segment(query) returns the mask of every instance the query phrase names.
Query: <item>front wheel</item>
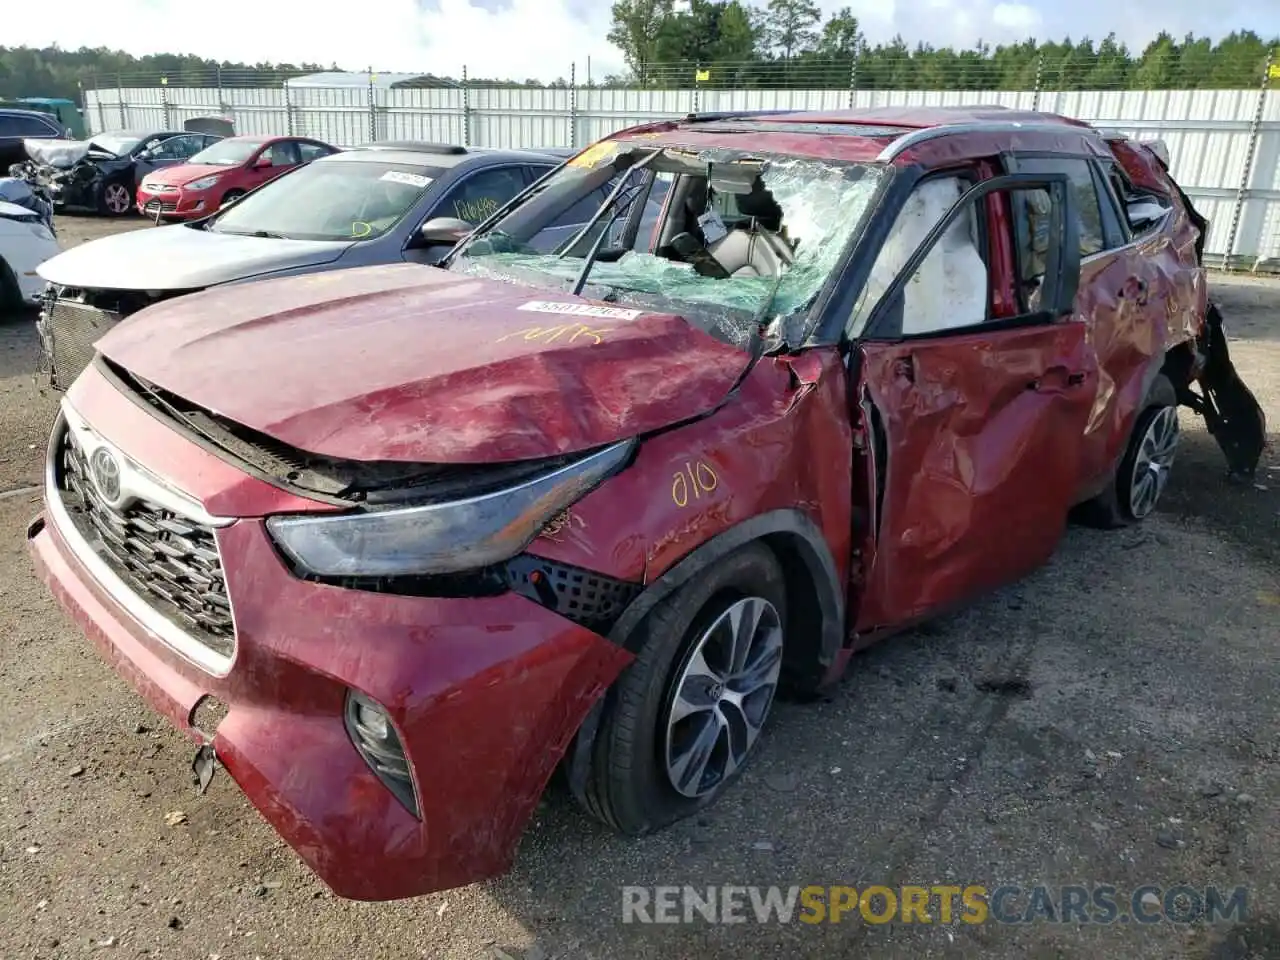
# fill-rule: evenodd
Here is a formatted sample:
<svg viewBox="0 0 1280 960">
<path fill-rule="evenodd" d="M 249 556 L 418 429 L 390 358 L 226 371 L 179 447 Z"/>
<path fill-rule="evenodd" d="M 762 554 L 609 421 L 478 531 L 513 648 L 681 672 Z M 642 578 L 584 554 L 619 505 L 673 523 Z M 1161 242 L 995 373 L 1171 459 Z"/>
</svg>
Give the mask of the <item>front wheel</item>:
<svg viewBox="0 0 1280 960">
<path fill-rule="evenodd" d="M 246 194 L 244 190 L 234 189 L 226 192 L 222 198 L 220 204 L 220 208 L 225 207 L 234 202 Z"/>
<path fill-rule="evenodd" d="M 726 557 L 657 605 L 642 623 L 635 638 L 638 655 L 608 695 L 587 776 L 586 805 L 591 813 L 626 835 L 638 835 L 654 831 L 709 805 L 734 781 L 756 747 L 777 691 L 783 658 L 786 616 L 785 576 L 774 554 L 762 545 L 752 545 Z"/>
<path fill-rule="evenodd" d="M 114 182 L 104 185 L 101 204 L 103 213 L 113 216 L 122 216 L 130 212 L 133 208 L 133 198 L 129 190 L 122 182 Z"/>
</svg>

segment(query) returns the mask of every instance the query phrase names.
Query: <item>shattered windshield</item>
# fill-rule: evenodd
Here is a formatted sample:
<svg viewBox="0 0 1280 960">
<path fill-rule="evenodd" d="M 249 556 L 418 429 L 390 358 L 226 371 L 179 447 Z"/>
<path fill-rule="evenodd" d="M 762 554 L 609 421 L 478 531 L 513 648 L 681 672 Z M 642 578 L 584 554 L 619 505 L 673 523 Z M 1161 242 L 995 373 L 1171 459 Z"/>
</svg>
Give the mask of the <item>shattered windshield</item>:
<svg viewBox="0 0 1280 960">
<path fill-rule="evenodd" d="M 744 346 L 751 338 L 754 318 L 804 318 L 861 226 L 884 169 L 876 164 L 831 162 L 723 149 L 697 153 L 676 147 L 605 141 L 573 159 L 511 213 L 461 247 L 451 269 L 571 293 L 581 282 L 583 296 L 653 311 L 676 313 L 722 339 Z"/>
<path fill-rule="evenodd" d="M 418 202 L 433 181 L 437 168 L 372 160 L 348 160 L 332 159 L 303 166 L 274 180 L 219 213 L 206 229 L 216 233 L 315 241 L 366 241 L 378 238 L 397 224 Z"/>
</svg>

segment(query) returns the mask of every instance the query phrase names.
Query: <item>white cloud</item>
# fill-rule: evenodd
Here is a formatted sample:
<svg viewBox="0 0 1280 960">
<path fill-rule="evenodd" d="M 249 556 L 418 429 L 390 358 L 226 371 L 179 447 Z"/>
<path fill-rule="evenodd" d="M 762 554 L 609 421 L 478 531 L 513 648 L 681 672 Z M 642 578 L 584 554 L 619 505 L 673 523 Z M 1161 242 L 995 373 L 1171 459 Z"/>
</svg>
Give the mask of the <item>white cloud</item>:
<svg viewBox="0 0 1280 960">
<path fill-rule="evenodd" d="M 59 0 L 52 15 L 8 17 L 2 42 L 8 45 L 108 46 L 139 54 L 160 52 L 189 53 L 221 60 L 256 62 L 310 61 L 352 68 L 459 75 L 465 63 L 472 76 L 551 80 L 567 76 L 572 62 L 583 75 L 589 57 L 596 77 L 622 69 L 622 56 L 605 40 L 610 16 L 607 0 L 313 0 L 306 4 L 269 3 L 262 0 L 221 0 L 212 7 L 200 8 L 170 0 Z M 1092 36 L 1096 41 L 1113 30 L 1139 50 L 1162 27 L 1177 35 L 1190 31 L 1219 36 L 1231 29 L 1254 29 L 1266 36 L 1280 33 L 1280 7 L 1254 0 L 1223 0 L 1212 6 L 1197 0 L 1133 0 L 1117 8 L 1114 0 L 1076 0 L 1068 6 L 1054 0 L 950 0 L 942 5 L 918 0 L 818 0 L 825 13 L 851 6 L 871 42 L 883 42 L 900 32 L 911 46 L 920 41 L 937 45 L 1011 42 L 1035 35 L 1051 38 Z"/>
<path fill-rule="evenodd" d="M 997 3 L 992 9 L 992 22 L 1003 30 L 1011 32 L 1020 37 L 1033 36 L 1041 32 L 1043 21 L 1040 13 L 1025 3 Z"/>
<path fill-rule="evenodd" d="M 215 9 L 200 10 L 177 0 L 111 0 L 108 17 L 100 0 L 59 0 L 56 15 L 7 18 L 3 44 L 43 46 L 55 43 L 65 49 L 104 46 L 134 53 L 189 53 L 213 59 L 246 62 L 315 62 L 347 68 L 459 75 L 465 63 L 472 76 L 551 79 L 568 76 L 573 61 L 584 71 L 588 56 L 599 74 L 620 70 L 622 55 L 607 42 L 609 5 L 600 3 L 587 19 L 572 14 L 564 0 L 513 0 L 498 13 L 462 0 L 433 0 L 428 5 L 409 0 L 313 0 L 305 5 L 242 0 L 220 0 Z"/>
</svg>

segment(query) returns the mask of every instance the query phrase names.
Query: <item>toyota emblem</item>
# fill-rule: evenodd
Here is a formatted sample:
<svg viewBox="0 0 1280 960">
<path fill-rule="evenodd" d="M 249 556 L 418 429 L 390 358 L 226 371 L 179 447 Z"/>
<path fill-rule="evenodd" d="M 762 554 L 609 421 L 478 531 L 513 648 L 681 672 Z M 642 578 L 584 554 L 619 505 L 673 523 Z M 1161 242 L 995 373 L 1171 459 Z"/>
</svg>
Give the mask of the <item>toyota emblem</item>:
<svg viewBox="0 0 1280 960">
<path fill-rule="evenodd" d="M 110 505 L 115 505 L 120 500 L 121 488 L 119 462 L 109 449 L 100 446 L 91 456 L 90 469 L 93 482 L 99 493 Z"/>
</svg>

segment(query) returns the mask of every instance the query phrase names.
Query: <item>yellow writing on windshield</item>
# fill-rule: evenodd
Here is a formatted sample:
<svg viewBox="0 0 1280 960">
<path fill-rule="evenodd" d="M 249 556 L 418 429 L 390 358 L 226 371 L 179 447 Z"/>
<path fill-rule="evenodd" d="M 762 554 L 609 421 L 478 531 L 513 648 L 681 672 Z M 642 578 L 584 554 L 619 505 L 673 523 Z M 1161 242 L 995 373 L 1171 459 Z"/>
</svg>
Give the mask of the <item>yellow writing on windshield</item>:
<svg viewBox="0 0 1280 960">
<path fill-rule="evenodd" d="M 454 204 L 457 217 L 470 223 L 479 223 L 485 220 L 498 209 L 499 204 L 496 199 L 489 197 L 477 197 L 473 198 L 456 200 Z"/>
<path fill-rule="evenodd" d="M 575 323 L 548 327 L 536 326 L 521 329 L 498 338 L 496 343 L 519 337 L 527 341 L 537 341 L 548 343 L 559 341 L 572 343 L 581 338 L 585 338 L 596 344 L 604 343 L 604 334 L 614 329 L 601 327 L 593 328 L 581 323 Z"/>
</svg>

